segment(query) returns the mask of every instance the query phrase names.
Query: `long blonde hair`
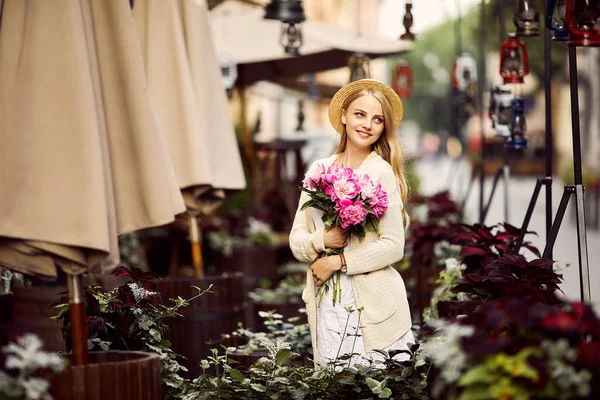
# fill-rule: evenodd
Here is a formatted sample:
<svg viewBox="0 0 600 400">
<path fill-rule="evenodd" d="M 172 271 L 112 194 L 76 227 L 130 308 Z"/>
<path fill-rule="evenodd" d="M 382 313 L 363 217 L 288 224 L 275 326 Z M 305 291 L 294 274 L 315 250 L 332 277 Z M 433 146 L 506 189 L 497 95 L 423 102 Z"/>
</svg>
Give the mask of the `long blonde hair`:
<svg viewBox="0 0 600 400">
<path fill-rule="evenodd" d="M 410 218 L 405 207 L 408 199 L 409 189 L 404 173 L 405 156 L 400 142 L 392 125 L 393 118 L 391 105 L 387 99 L 381 92 L 371 89 L 364 89 L 348 96 L 342 108 L 345 113 L 350 104 L 360 97 L 367 95 L 372 95 L 379 101 L 382 107 L 384 119 L 384 131 L 378 140 L 372 146 L 372 150 L 374 151 L 390 164 L 398 180 L 400 188 L 402 201 L 404 206 L 402 212 L 403 218 L 405 222 L 405 231 L 410 226 Z M 340 143 L 334 154 L 341 154 L 346 150 L 347 138 L 346 125 L 344 125 L 340 140 Z"/>
</svg>

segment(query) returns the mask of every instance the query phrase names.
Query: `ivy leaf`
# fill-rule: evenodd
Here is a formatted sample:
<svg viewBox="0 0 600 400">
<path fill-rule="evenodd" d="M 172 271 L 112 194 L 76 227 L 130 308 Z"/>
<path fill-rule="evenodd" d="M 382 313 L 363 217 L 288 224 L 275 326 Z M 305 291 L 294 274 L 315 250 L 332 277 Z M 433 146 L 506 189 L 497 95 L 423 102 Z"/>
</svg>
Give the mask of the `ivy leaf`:
<svg viewBox="0 0 600 400">
<path fill-rule="evenodd" d="M 161 336 L 160 332 L 155 329 L 150 329 L 149 333 L 155 340 L 159 341 L 161 340 Z"/>
<path fill-rule="evenodd" d="M 291 350 L 287 349 L 282 349 L 277 352 L 276 359 L 276 363 L 278 366 L 282 366 L 286 364 L 291 361 L 292 357 L 292 353 Z"/>
<path fill-rule="evenodd" d="M 253 390 L 254 390 L 258 392 L 262 392 L 262 393 L 266 392 L 266 387 L 260 384 L 254 383 L 250 384 L 250 386 Z"/>
<path fill-rule="evenodd" d="M 241 383 L 244 381 L 244 377 L 242 373 L 237 370 L 233 369 L 230 372 L 230 376 L 235 379 L 240 383 Z"/>
<path fill-rule="evenodd" d="M 366 377 L 365 380 L 370 389 L 371 389 L 373 393 L 378 394 L 373 390 L 378 389 L 379 389 L 379 393 L 381 391 L 380 386 L 380 382 L 372 378 L 368 377 Z"/>
<path fill-rule="evenodd" d="M 384 388 L 379 395 L 378 398 L 390 398 L 392 394 L 392 391 L 388 388 Z"/>
</svg>

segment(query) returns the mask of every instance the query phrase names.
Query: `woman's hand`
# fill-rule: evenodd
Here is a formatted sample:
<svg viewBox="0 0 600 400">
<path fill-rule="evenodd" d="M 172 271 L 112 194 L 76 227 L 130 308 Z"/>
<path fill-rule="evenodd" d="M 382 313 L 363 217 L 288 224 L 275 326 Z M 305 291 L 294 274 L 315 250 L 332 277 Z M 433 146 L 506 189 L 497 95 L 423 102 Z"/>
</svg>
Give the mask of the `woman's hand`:
<svg viewBox="0 0 600 400">
<path fill-rule="evenodd" d="M 316 285 L 320 286 L 335 272 L 341 269 L 341 260 L 339 255 L 333 255 L 318 259 L 311 265 L 312 275 L 317 280 Z"/>
<path fill-rule="evenodd" d="M 329 230 L 325 229 L 324 234 L 324 244 L 326 248 L 344 248 L 347 244 L 348 234 L 347 230 L 342 229 L 340 226 L 335 225 Z"/>
</svg>

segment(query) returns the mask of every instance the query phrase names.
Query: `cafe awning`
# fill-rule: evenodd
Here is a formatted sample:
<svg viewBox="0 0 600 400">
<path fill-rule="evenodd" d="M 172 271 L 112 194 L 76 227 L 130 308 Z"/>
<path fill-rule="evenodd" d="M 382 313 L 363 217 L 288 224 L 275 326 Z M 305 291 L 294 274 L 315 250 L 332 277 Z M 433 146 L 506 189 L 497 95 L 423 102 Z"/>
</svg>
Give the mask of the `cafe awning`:
<svg viewBox="0 0 600 400">
<path fill-rule="evenodd" d="M 238 85 L 248 85 L 260 80 L 272 80 L 277 78 L 294 77 L 304 74 L 342 67 L 346 65 L 349 55 L 355 52 L 363 52 L 371 58 L 384 57 L 399 54 L 413 49 L 413 42 L 389 39 L 366 34 L 362 34 L 355 30 L 348 30 L 317 21 L 308 20 L 302 23 L 303 41 L 299 56 L 294 57 L 285 54 L 279 42 L 281 22 L 273 20 L 264 20 L 264 8 L 235 0 L 227 0 L 211 10 L 211 22 L 216 49 L 230 57 L 238 64 Z"/>
</svg>

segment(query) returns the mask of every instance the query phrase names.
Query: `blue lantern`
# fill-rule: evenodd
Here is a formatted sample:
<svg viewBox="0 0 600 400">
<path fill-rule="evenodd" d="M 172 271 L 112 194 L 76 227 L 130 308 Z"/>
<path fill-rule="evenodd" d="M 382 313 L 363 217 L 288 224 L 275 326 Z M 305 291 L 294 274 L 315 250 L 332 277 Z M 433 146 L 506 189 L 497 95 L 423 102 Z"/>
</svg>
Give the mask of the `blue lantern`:
<svg viewBox="0 0 600 400">
<path fill-rule="evenodd" d="M 565 19 L 566 18 L 567 0 L 548 0 L 546 10 L 546 26 L 551 30 L 555 32 L 553 40 L 558 41 L 567 41 L 569 38 L 569 31 L 568 31 Z M 557 18 L 554 18 L 555 10 L 556 9 Z"/>
<path fill-rule="evenodd" d="M 511 128 L 510 137 L 506 141 L 505 146 L 510 149 L 519 150 L 527 147 L 527 138 L 525 137 L 527 126 L 524 111 L 524 99 L 520 97 L 513 100 L 513 118 Z"/>
</svg>

